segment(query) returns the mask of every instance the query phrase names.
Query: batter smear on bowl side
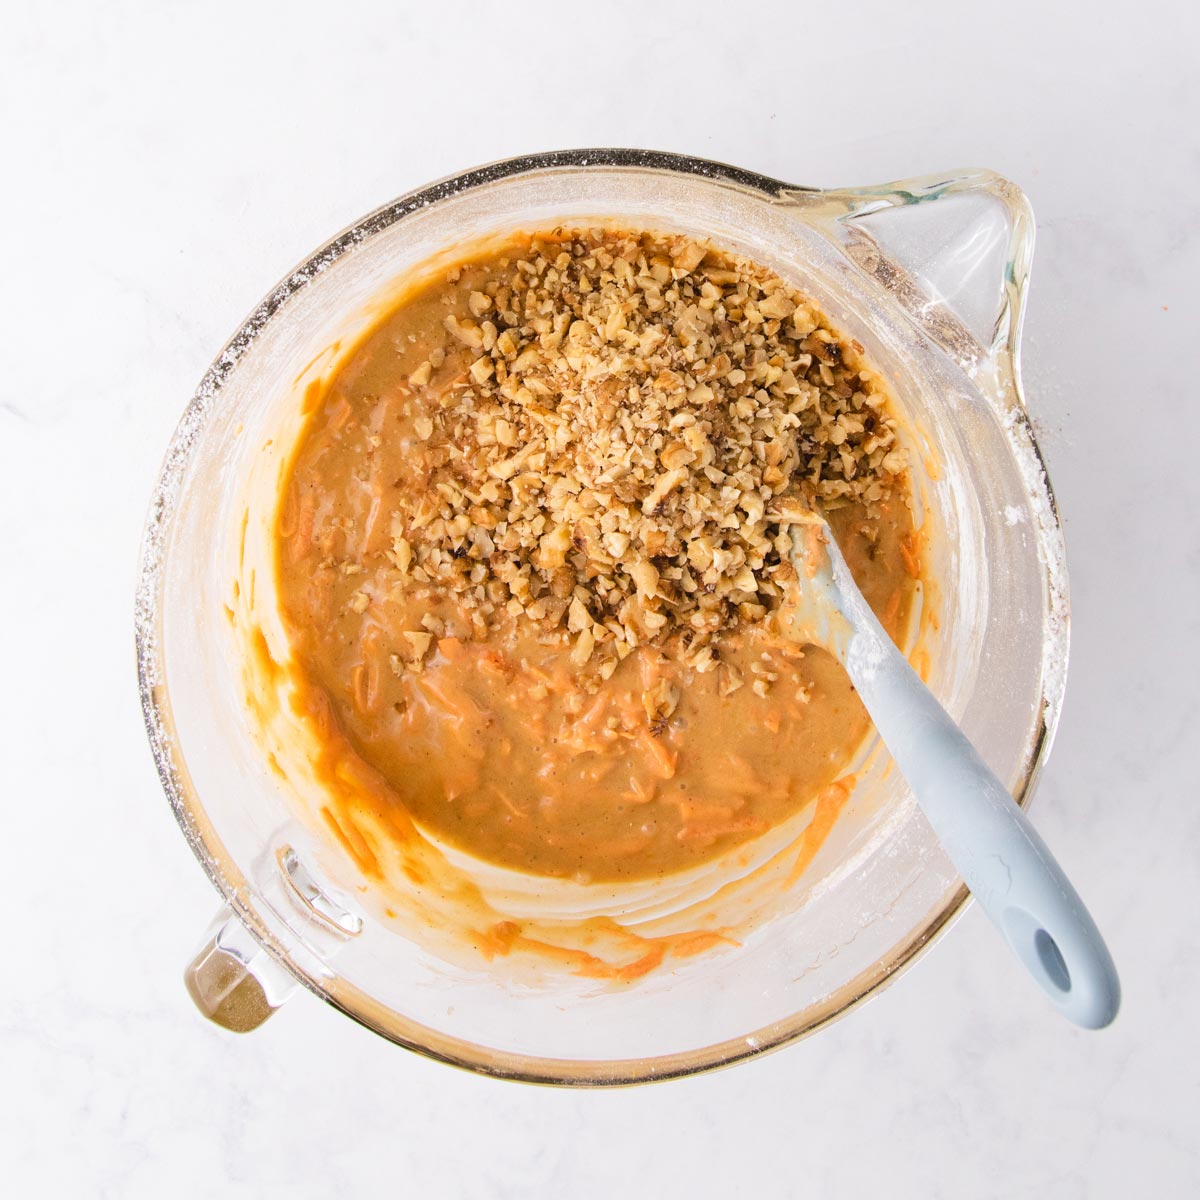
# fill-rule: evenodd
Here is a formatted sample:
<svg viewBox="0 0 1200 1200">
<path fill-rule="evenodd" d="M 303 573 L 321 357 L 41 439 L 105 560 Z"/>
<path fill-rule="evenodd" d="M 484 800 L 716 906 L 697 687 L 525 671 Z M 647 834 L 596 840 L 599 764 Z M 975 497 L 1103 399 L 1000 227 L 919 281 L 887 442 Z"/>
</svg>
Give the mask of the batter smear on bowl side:
<svg viewBox="0 0 1200 1200">
<path fill-rule="evenodd" d="M 824 650 L 795 647 L 771 631 L 771 617 L 793 575 L 788 508 L 817 506 L 828 518 L 858 584 L 894 640 L 905 630 L 920 567 L 905 460 L 887 391 L 856 344 L 838 335 L 813 303 L 764 267 L 685 237 L 626 230 L 559 229 L 509 238 L 411 288 L 376 323 L 311 403 L 280 500 L 275 534 L 281 603 L 299 689 L 329 735 L 350 746 L 381 792 L 434 840 L 518 871 L 595 882 L 649 879 L 692 867 L 748 842 L 815 801 L 853 760 L 871 726 L 842 669 Z"/>
</svg>

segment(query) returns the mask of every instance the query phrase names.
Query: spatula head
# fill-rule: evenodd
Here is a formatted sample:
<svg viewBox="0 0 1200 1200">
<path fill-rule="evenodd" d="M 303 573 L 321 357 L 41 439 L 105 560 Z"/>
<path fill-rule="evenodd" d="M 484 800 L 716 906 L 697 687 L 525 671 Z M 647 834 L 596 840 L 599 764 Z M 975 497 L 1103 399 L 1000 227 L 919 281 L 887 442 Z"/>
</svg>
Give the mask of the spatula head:
<svg viewBox="0 0 1200 1200">
<path fill-rule="evenodd" d="M 848 572 L 829 526 L 820 515 L 792 500 L 779 506 L 772 514 L 780 523 L 789 525 L 792 544 L 792 560 L 797 578 L 787 589 L 782 603 L 776 613 L 775 622 L 782 635 L 801 644 L 819 645 L 840 657 L 853 631 L 842 610 L 842 596 L 837 576 Z"/>
</svg>

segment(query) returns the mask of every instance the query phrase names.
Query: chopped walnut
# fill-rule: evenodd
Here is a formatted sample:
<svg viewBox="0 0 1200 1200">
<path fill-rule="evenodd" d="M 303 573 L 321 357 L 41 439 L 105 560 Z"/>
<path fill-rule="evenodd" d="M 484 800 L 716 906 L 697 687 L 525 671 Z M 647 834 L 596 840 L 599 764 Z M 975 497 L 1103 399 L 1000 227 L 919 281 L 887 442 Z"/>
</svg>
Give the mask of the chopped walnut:
<svg viewBox="0 0 1200 1200">
<path fill-rule="evenodd" d="M 883 386 L 861 359 L 861 347 L 839 336 L 812 303 L 771 271 L 691 239 L 650 234 L 560 231 L 531 239 L 521 253 L 499 259 L 467 298 L 468 316 L 445 316 L 446 350 L 434 349 L 413 374 L 416 486 L 389 493 L 392 562 L 401 585 L 453 598 L 479 635 L 518 619 L 537 625 L 541 636 L 569 638 L 574 662 L 604 679 L 637 646 L 674 644 L 683 660 L 700 672 L 720 668 L 721 695 L 744 686 L 739 672 L 721 662 L 721 641 L 733 630 L 765 620 L 794 578 L 787 525 L 799 510 L 861 504 L 870 514 L 892 494 L 906 464 Z M 461 366 L 449 381 L 426 387 L 451 354 Z M 756 670 L 751 687 L 762 696 L 776 677 Z M 647 697 L 647 712 L 670 715 L 664 697 Z"/>
</svg>

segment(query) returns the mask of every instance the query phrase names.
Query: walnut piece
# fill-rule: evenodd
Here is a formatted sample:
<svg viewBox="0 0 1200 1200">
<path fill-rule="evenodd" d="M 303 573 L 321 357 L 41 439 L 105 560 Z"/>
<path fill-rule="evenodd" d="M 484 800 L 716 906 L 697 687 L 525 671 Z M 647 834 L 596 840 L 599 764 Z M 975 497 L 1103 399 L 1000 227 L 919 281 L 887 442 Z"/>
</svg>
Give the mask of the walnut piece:
<svg viewBox="0 0 1200 1200">
<path fill-rule="evenodd" d="M 812 302 L 769 270 L 692 239 L 647 233 L 561 230 L 530 238 L 491 262 L 464 295 L 470 316 L 444 318 L 445 348 L 435 348 L 411 377 L 417 487 L 389 492 L 392 563 L 400 586 L 455 600 L 479 636 L 519 620 L 538 627 L 538 636 L 570 639 L 574 663 L 605 678 L 639 645 L 673 646 L 699 672 L 721 666 L 721 642 L 732 630 L 767 618 L 792 580 L 789 525 L 802 510 L 861 504 L 869 514 L 892 495 L 907 465 L 886 391 L 853 342 L 839 336 Z M 464 368 L 446 383 L 429 381 L 451 354 Z M 737 671 L 724 667 L 719 689 L 727 695 L 744 684 Z M 646 696 L 648 710 L 668 715 L 675 704 L 668 695 Z M 751 687 L 764 695 L 772 679 L 757 673 Z"/>
</svg>

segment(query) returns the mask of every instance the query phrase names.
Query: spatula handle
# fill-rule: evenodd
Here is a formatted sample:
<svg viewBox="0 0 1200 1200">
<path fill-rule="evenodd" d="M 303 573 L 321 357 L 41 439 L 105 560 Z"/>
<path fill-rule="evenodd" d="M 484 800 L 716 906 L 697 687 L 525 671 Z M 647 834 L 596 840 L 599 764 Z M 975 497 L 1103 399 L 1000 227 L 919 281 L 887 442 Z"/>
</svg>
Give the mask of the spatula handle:
<svg viewBox="0 0 1200 1200">
<path fill-rule="evenodd" d="M 842 593 L 843 609 L 855 629 L 842 647 L 844 664 L 894 759 L 948 855 L 969 888 L 1039 986 L 1067 1018 L 1086 1028 L 1103 1028 L 1114 1019 L 1120 1003 L 1120 987 L 1113 960 L 1084 903 L 1029 820 L 889 638 L 855 588 L 853 599 Z"/>
</svg>

